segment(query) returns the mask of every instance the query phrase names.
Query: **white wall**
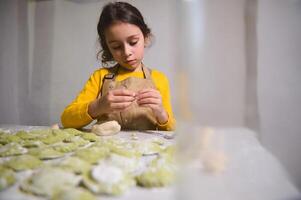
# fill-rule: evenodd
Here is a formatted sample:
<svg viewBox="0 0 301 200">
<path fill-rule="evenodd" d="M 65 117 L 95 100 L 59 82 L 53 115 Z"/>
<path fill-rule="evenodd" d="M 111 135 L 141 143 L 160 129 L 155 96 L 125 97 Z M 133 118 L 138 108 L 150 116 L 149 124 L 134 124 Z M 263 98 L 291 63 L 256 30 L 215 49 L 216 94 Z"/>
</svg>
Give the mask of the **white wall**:
<svg viewBox="0 0 301 200">
<path fill-rule="evenodd" d="M 22 55 L 26 61 L 22 65 L 14 63 L 6 64 L 7 60 L 14 61 L 17 56 L 16 52 L 20 43 L 16 41 L 16 37 L 8 31 L 5 35 L 6 39 L 1 47 L 1 52 L 6 52 L 6 47 L 14 45 L 15 49 L 11 50 L 8 57 L 1 61 L 1 69 L 5 71 L 2 80 L 3 92 L 15 92 L 10 97 L 1 95 L 1 109 L 6 114 L 1 116 L 1 123 L 14 123 L 34 125 L 47 125 L 59 122 L 61 113 L 65 106 L 72 101 L 92 72 L 99 67 L 96 63 L 97 36 L 96 27 L 101 8 L 107 1 L 80 1 L 72 0 L 64 1 L 2 1 L 2 5 L 10 5 L 13 10 L 18 7 L 27 14 L 23 21 L 11 21 L 19 16 L 15 11 L 12 17 L 7 9 L 3 9 L 3 16 L 11 16 L 2 22 L 9 24 L 8 30 L 14 33 L 12 27 L 18 27 L 21 22 L 27 28 L 23 33 L 26 45 Z M 176 103 L 177 87 L 177 69 L 184 69 L 190 72 L 190 85 L 194 85 L 193 91 L 188 94 L 187 99 L 192 99 L 192 109 L 201 123 L 210 125 L 229 126 L 240 126 L 244 124 L 244 87 L 245 75 L 244 52 L 244 42 L 243 1 L 233 0 L 223 3 L 219 1 L 201 1 L 196 11 L 205 11 L 202 18 L 195 18 L 196 26 L 202 26 L 205 31 L 201 37 L 204 42 L 199 51 L 195 51 L 195 55 L 199 53 L 200 63 L 193 63 L 189 62 L 195 59 L 185 59 L 187 47 L 179 46 L 180 39 L 179 28 L 181 24 L 178 18 L 177 4 L 182 1 L 166 0 L 132 0 L 131 2 L 139 8 L 145 17 L 155 36 L 153 44 L 146 52 L 145 61 L 147 66 L 161 70 L 170 78 L 173 105 Z M 7 85 L 11 84 L 18 80 L 23 81 L 12 90 L 7 89 Z M 193 42 L 193 38 L 184 38 L 182 42 L 189 40 Z M 15 77 L 15 72 L 7 70 L 15 70 L 21 77 Z M 179 56 L 184 58 L 184 62 L 180 62 Z M 222 12 L 226 6 L 228 13 Z M 27 69 L 26 73 L 22 73 L 22 69 Z M 178 107 L 174 106 L 175 113 Z M 22 112 L 16 110 L 25 109 Z"/>
<path fill-rule="evenodd" d="M 12 1 L 5 0 L 0 2 L 0 79 L 0 123 L 20 123 L 21 116 L 26 114 L 25 108 L 27 107 L 27 97 L 28 89 L 27 85 L 28 79 L 28 39 L 27 41 L 28 33 L 28 28 L 26 24 L 27 14 L 27 9 L 25 9 L 27 5 L 25 1 L 12 0 Z"/>
<path fill-rule="evenodd" d="M 257 28 L 258 38 L 258 83 L 259 107 L 261 122 L 261 137 L 263 144 L 271 150 L 284 164 L 288 169 L 293 178 L 301 189 L 301 158 L 300 154 L 301 150 L 301 57 L 301 1 L 295 0 L 284 1 L 280 0 L 260 0 L 258 6 L 258 24 Z"/>
</svg>

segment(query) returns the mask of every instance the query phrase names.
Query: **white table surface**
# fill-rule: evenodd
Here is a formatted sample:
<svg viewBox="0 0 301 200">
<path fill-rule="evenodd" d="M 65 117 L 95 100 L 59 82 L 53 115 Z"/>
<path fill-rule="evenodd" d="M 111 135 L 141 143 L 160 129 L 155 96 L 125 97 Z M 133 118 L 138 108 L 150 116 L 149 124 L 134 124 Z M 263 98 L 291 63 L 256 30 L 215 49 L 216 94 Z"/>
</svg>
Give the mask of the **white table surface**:
<svg viewBox="0 0 301 200">
<path fill-rule="evenodd" d="M 244 128 L 216 128 L 215 133 L 218 142 L 217 147 L 224 152 L 228 159 L 225 169 L 222 173 L 216 174 L 208 174 L 197 165 L 192 165 L 180 171 L 179 176 L 179 183 L 173 186 L 162 188 L 147 189 L 139 187 L 135 187 L 131 189 L 125 194 L 119 197 L 115 197 L 99 196 L 98 199 L 131 200 L 141 199 L 145 200 L 156 199 L 164 200 L 175 199 L 180 199 L 229 200 L 294 200 L 301 199 L 300 193 L 289 179 L 285 170 L 276 158 L 264 148 L 258 141 L 255 133 L 248 129 Z M 44 199 L 33 196 L 24 194 L 18 191 L 18 183 L 11 187 L 0 192 L 0 200 L 25 200 Z M 0 125 L 0 128 L 6 130 L 17 130 L 24 129 L 28 130 L 37 128 L 38 127 L 7 125 Z M 136 132 L 140 140 L 151 137 L 161 137 L 159 133 L 154 135 Z M 125 138 L 129 136 L 130 132 L 120 132 L 118 135 Z M 28 174 L 20 173 L 18 178 L 23 179 Z M 175 138 L 181 138 L 185 133 L 177 133 L 182 135 Z M 187 137 L 191 137 L 191 133 L 187 133 Z M 175 140 L 165 140 L 173 142 Z"/>
</svg>

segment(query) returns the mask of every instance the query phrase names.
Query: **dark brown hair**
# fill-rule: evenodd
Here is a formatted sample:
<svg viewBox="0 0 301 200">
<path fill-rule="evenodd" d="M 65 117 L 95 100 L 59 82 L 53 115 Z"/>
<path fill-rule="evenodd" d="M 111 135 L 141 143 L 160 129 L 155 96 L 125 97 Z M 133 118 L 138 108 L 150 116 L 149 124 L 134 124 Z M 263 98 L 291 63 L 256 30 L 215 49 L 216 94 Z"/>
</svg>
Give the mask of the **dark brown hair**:
<svg viewBox="0 0 301 200">
<path fill-rule="evenodd" d="M 139 27 L 143 34 L 144 38 L 150 38 L 151 36 L 151 30 L 146 24 L 142 15 L 138 9 L 130 4 L 125 2 L 115 2 L 113 3 L 109 3 L 103 7 L 99 20 L 97 27 L 98 34 L 99 38 L 99 42 L 101 46 L 102 50 L 100 50 L 97 54 L 97 58 L 99 58 L 100 53 L 101 55 L 101 60 L 103 64 L 106 64 L 107 62 L 114 61 L 113 57 L 106 43 L 105 34 L 105 30 L 114 23 L 119 21 L 120 22 L 129 23 L 135 25 Z"/>
</svg>

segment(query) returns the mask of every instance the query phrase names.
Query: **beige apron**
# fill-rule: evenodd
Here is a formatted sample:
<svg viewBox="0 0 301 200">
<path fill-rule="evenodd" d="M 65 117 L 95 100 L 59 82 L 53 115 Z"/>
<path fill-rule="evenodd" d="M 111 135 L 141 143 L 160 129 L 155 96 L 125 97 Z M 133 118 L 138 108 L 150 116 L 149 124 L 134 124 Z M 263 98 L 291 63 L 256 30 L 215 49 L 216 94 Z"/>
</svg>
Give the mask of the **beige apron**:
<svg viewBox="0 0 301 200">
<path fill-rule="evenodd" d="M 135 100 L 127 109 L 121 112 L 116 112 L 102 115 L 98 117 L 98 123 L 102 123 L 108 121 L 115 120 L 121 125 L 121 129 L 126 130 L 157 130 L 157 122 L 155 117 L 151 109 L 147 107 L 140 107 Z M 151 78 L 151 71 L 142 64 L 142 70 L 144 74 L 144 78 L 130 77 L 124 80 L 120 81 L 115 81 L 119 67 L 119 64 L 110 69 L 110 73 L 105 76 L 102 82 L 102 87 L 100 91 L 99 97 L 107 94 L 109 90 L 125 88 L 132 91 L 137 92 L 142 89 L 151 88 L 155 89 L 156 88 Z"/>
</svg>

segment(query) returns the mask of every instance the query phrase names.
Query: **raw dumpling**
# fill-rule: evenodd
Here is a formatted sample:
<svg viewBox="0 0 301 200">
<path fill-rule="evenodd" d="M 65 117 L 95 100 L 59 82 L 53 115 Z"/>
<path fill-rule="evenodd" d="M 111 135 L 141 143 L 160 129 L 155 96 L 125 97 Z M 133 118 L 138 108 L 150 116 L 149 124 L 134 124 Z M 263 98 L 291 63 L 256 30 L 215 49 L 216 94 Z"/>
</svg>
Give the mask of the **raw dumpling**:
<svg viewBox="0 0 301 200">
<path fill-rule="evenodd" d="M 112 153 L 102 162 L 104 162 L 110 166 L 114 166 L 118 167 L 131 174 L 133 174 L 140 171 L 144 166 L 142 162 L 141 160 L 140 162 L 140 157 L 133 156 L 131 157 L 122 156 L 114 153 Z"/>
<path fill-rule="evenodd" d="M 22 182 L 20 186 L 23 191 L 43 196 L 51 196 L 56 193 L 60 190 L 64 188 L 68 188 L 77 186 L 79 184 L 81 177 L 73 174 L 73 173 L 65 171 L 65 170 L 57 168 L 41 168 L 40 170 L 35 173 L 28 179 L 23 182 Z"/>
<path fill-rule="evenodd" d="M 81 136 L 83 139 L 91 142 L 95 142 L 101 140 L 98 138 L 100 137 L 92 133 L 85 133 L 82 135 Z"/>
<path fill-rule="evenodd" d="M 16 143 L 10 143 L 5 145 L 1 147 L 0 148 L 0 157 L 4 157 L 9 156 L 19 155 L 23 154 L 27 152 L 27 149 L 22 147 L 20 144 Z"/>
<path fill-rule="evenodd" d="M 42 165 L 42 161 L 41 161 L 37 158 L 31 155 L 20 155 L 22 156 L 17 156 L 10 159 L 10 160 L 5 163 L 5 165 L 15 170 L 15 171 L 19 171 L 23 170 L 32 169 L 39 167 Z"/>
<path fill-rule="evenodd" d="M 64 131 L 69 133 L 70 134 L 74 135 L 75 136 L 79 136 L 84 134 L 85 133 L 81 131 L 73 128 L 67 128 L 62 130 L 64 130 Z"/>
<path fill-rule="evenodd" d="M 65 156 L 64 155 L 63 153 L 57 151 L 50 147 L 46 147 L 44 148 L 33 148 L 29 150 L 29 154 L 37 157 L 38 158 L 43 160 L 48 159 L 53 159 L 61 157 Z"/>
<path fill-rule="evenodd" d="M 51 200 L 94 200 L 96 199 L 93 194 L 92 194 L 88 191 L 82 188 L 67 188 L 69 189 L 65 189 L 61 190 L 52 196 Z"/>
<path fill-rule="evenodd" d="M 85 145 L 89 144 L 89 141 L 84 139 L 79 136 L 75 136 L 73 137 L 67 138 L 62 141 L 65 143 L 71 143 L 77 145 L 79 147 L 85 146 Z"/>
<path fill-rule="evenodd" d="M 62 141 L 72 136 L 72 135 L 67 132 L 64 131 L 59 129 L 53 129 L 52 132 L 53 133 L 45 138 L 41 139 L 41 141 L 48 145 L 51 144 L 57 143 Z"/>
<path fill-rule="evenodd" d="M 173 183 L 175 179 L 175 167 L 170 163 L 161 158 L 162 159 L 159 159 L 153 160 L 151 164 L 148 169 L 141 174 L 136 177 L 137 184 L 141 186 L 150 188 L 151 187 L 163 187 L 169 185 Z"/>
<path fill-rule="evenodd" d="M 12 142 L 16 142 L 15 143 L 21 140 L 22 139 L 17 136 L 12 134 L 11 134 L 3 132 L 1 132 L 0 137 L 0 144 L 4 144 L 2 145 L 8 144 Z"/>
<path fill-rule="evenodd" d="M 6 188 L 12 185 L 16 182 L 16 180 L 14 172 L 10 169 L 0 166 L 0 191 L 1 191 Z"/>
<path fill-rule="evenodd" d="M 111 151 L 107 148 L 103 147 L 90 147 L 83 149 L 79 149 L 79 150 L 75 152 L 74 156 L 77 157 L 78 157 L 92 164 L 94 164 L 98 162 L 100 160 L 104 159 L 110 152 Z"/>
<path fill-rule="evenodd" d="M 75 151 L 78 147 L 76 144 L 72 143 L 66 143 L 60 142 L 62 143 L 58 143 L 52 146 L 52 148 L 56 151 L 64 153 L 67 153 Z"/>
<path fill-rule="evenodd" d="M 83 182 L 86 187 L 94 193 L 98 194 L 119 195 L 123 194 L 124 192 L 132 186 L 135 185 L 135 180 L 124 171 L 118 167 L 106 165 L 102 162 L 101 164 L 97 166 L 88 173 L 83 177 Z"/>
<path fill-rule="evenodd" d="M 79 174 L 85 173 L 89 171 L 91 167 L 90 163 L 77 157 L 69 157 L 59 163 L 58 166 L 59 167 L 66 170 L 70 171 L 74 173 Z"/>
</svg>

